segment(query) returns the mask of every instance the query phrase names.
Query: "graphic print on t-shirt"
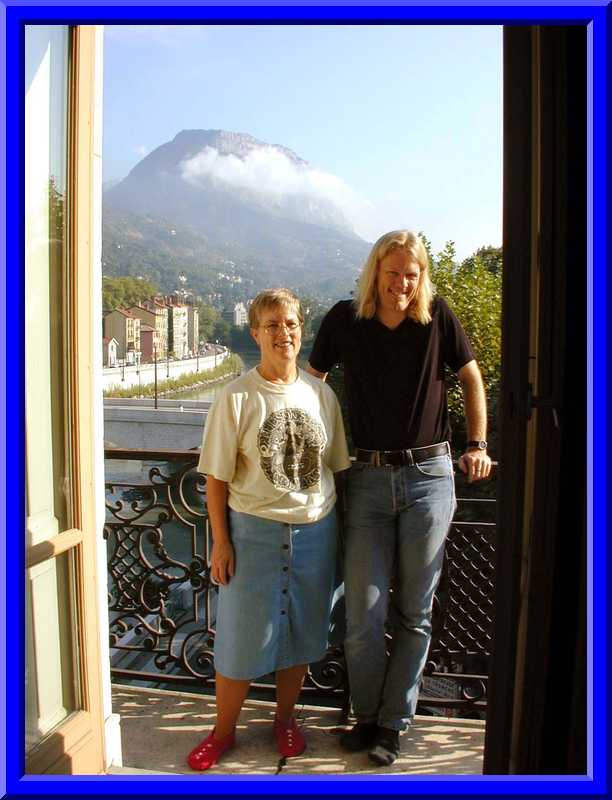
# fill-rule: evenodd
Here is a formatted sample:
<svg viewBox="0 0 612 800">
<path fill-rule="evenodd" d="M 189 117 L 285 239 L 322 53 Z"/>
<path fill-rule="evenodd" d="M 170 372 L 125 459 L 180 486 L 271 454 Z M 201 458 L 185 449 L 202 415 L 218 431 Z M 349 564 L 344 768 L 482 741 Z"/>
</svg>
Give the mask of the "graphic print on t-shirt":
<svg viewBox="0 0 612 800">
<path fill-rule="evenodd" d="M 294 490 L 306 489 L 320 482 L 320 458 L 326 444 L 326 435 L 322 424 L 305 410 L 297 408 L 289 408 L 276 411 L 269 415 L 260 429 L 257 441 L 262 469 L 267 478 L 277 489 Z"/>
</svg>

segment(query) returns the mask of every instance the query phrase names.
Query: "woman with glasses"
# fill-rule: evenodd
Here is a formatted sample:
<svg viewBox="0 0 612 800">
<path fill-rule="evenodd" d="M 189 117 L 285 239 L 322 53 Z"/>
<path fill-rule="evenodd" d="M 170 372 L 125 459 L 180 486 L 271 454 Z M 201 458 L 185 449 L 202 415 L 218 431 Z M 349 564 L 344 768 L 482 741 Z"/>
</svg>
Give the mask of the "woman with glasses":
<svg viewBox="0 0 612 800">
<path fill-rule="evenodd" d="M 297 358 L 301 343 L 303 316 L 298 298 L 286 288 L 260 292 L 249 308 L 249 326 L 261 352 L 260 364 L 223 388 L 207 415 L 198 469 L 207 475 L 207 506 L 212 529 L 211 579 L 219 585 L 215 648 L 217 719 L 213 731 L 190 752 L 187 760 L 192 769 L 207 770 L 235 743 L 235 727 L 252 679 L 275 672 L 277 705 L 274 728 L 277 750 L 284 757 L 298 756 L 305 748 L 304 736 L 296 724 L 293 713 L 309 663 L 317 662 L 325 656 L 335 569 L 337 539 L 334 473 L 350 467 L 339 402 L 330 387 L 297 367 Z"/>
</svg>

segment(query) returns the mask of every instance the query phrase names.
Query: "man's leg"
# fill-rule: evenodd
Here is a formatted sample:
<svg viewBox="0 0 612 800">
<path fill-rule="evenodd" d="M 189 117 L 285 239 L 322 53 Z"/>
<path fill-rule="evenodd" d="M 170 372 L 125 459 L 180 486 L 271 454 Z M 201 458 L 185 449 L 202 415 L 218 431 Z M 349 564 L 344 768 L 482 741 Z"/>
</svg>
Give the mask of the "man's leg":
<svg viewBox="0 0 612 800">
<path fill-rule="evenodd" d="M 353 708 L 359 723 L 376 723 L 387 666 L 385 627 L 388 605 L 388 592 L 395 551 L 395 515 L 392 508 L 391 481 L 391 469 L 357 465 L 352 467 L 347 478 L 347 505 L 345 521 L 345 560 L 344 567 L 347 626 L 345 649 Z"/>
<path fill-rule="evenodd" d="M 393 637 L 378 721 L 380 726 L 399 731 L 406 728 L 415 712 L 422 673 L 425 664 L 431 636 L 431 613 L 434 593 L 441 573 L 446 537 L 455 507 L 453 468 L 449 457 L 439 457 L 414 467 L 407 467 L 401 470 L 406 505 L 399 514 L 397 544 L 396 573 L 393 591 Z"/>
</svg>

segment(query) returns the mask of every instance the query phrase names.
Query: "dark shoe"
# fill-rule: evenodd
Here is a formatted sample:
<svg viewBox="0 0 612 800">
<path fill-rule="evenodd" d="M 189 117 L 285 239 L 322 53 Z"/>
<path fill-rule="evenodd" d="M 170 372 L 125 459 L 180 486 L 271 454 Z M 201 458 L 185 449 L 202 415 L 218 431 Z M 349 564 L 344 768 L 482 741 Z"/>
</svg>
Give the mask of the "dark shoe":
<svg viewBox="0 0 612 800">
<path fill-rule="evenodd" d="M 366 749 L 374 743 L 379 729 L 377 723 L 373 722 L 366 723 L 364 722 L 357 722 L 355 726 L 341 735 L 340 740 L 341 746 L 346 750 L 354 752 Z"/>
<path fill-rule="evenodd" d="M 378 765 L 387 766 L 391 765 L 399 755 L 400 751 L 399 736 L 399 731 L 391 729 L 380 727 L 372 748 L 368 754 L 369 759 Z"/>
</svg>

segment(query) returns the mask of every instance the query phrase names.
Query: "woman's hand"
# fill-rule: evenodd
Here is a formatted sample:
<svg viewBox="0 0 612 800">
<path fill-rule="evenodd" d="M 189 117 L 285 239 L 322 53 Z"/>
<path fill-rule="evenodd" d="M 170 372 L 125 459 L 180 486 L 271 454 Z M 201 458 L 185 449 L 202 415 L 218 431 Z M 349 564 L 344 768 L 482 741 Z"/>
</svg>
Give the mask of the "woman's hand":
<svg viewBox="0 0 612 800">
<path fill-rule="evenodd" d="M 228 483 L 218 479 L 209 473 L 207 480 L 207 506 L 212 529 L 213 542 L 211 554 L 211 561 L 210 576 L 213 581 L 219 584 L 226 585 L 234 574 L 235 568 L 235 556 L 228 529 L 228 508 L 227 504 L 228 488 Z"/>
<path fill-rule="evenodd" d="M 235 559 L 234 550 L 229 538 L 224 538 L 218 539 L 214 539 L 211 554 L 211 569 L 210 574 L 213 581 L 222 585 L 226 585 L 234 574 L 235 570 Z"/>
</svg>

